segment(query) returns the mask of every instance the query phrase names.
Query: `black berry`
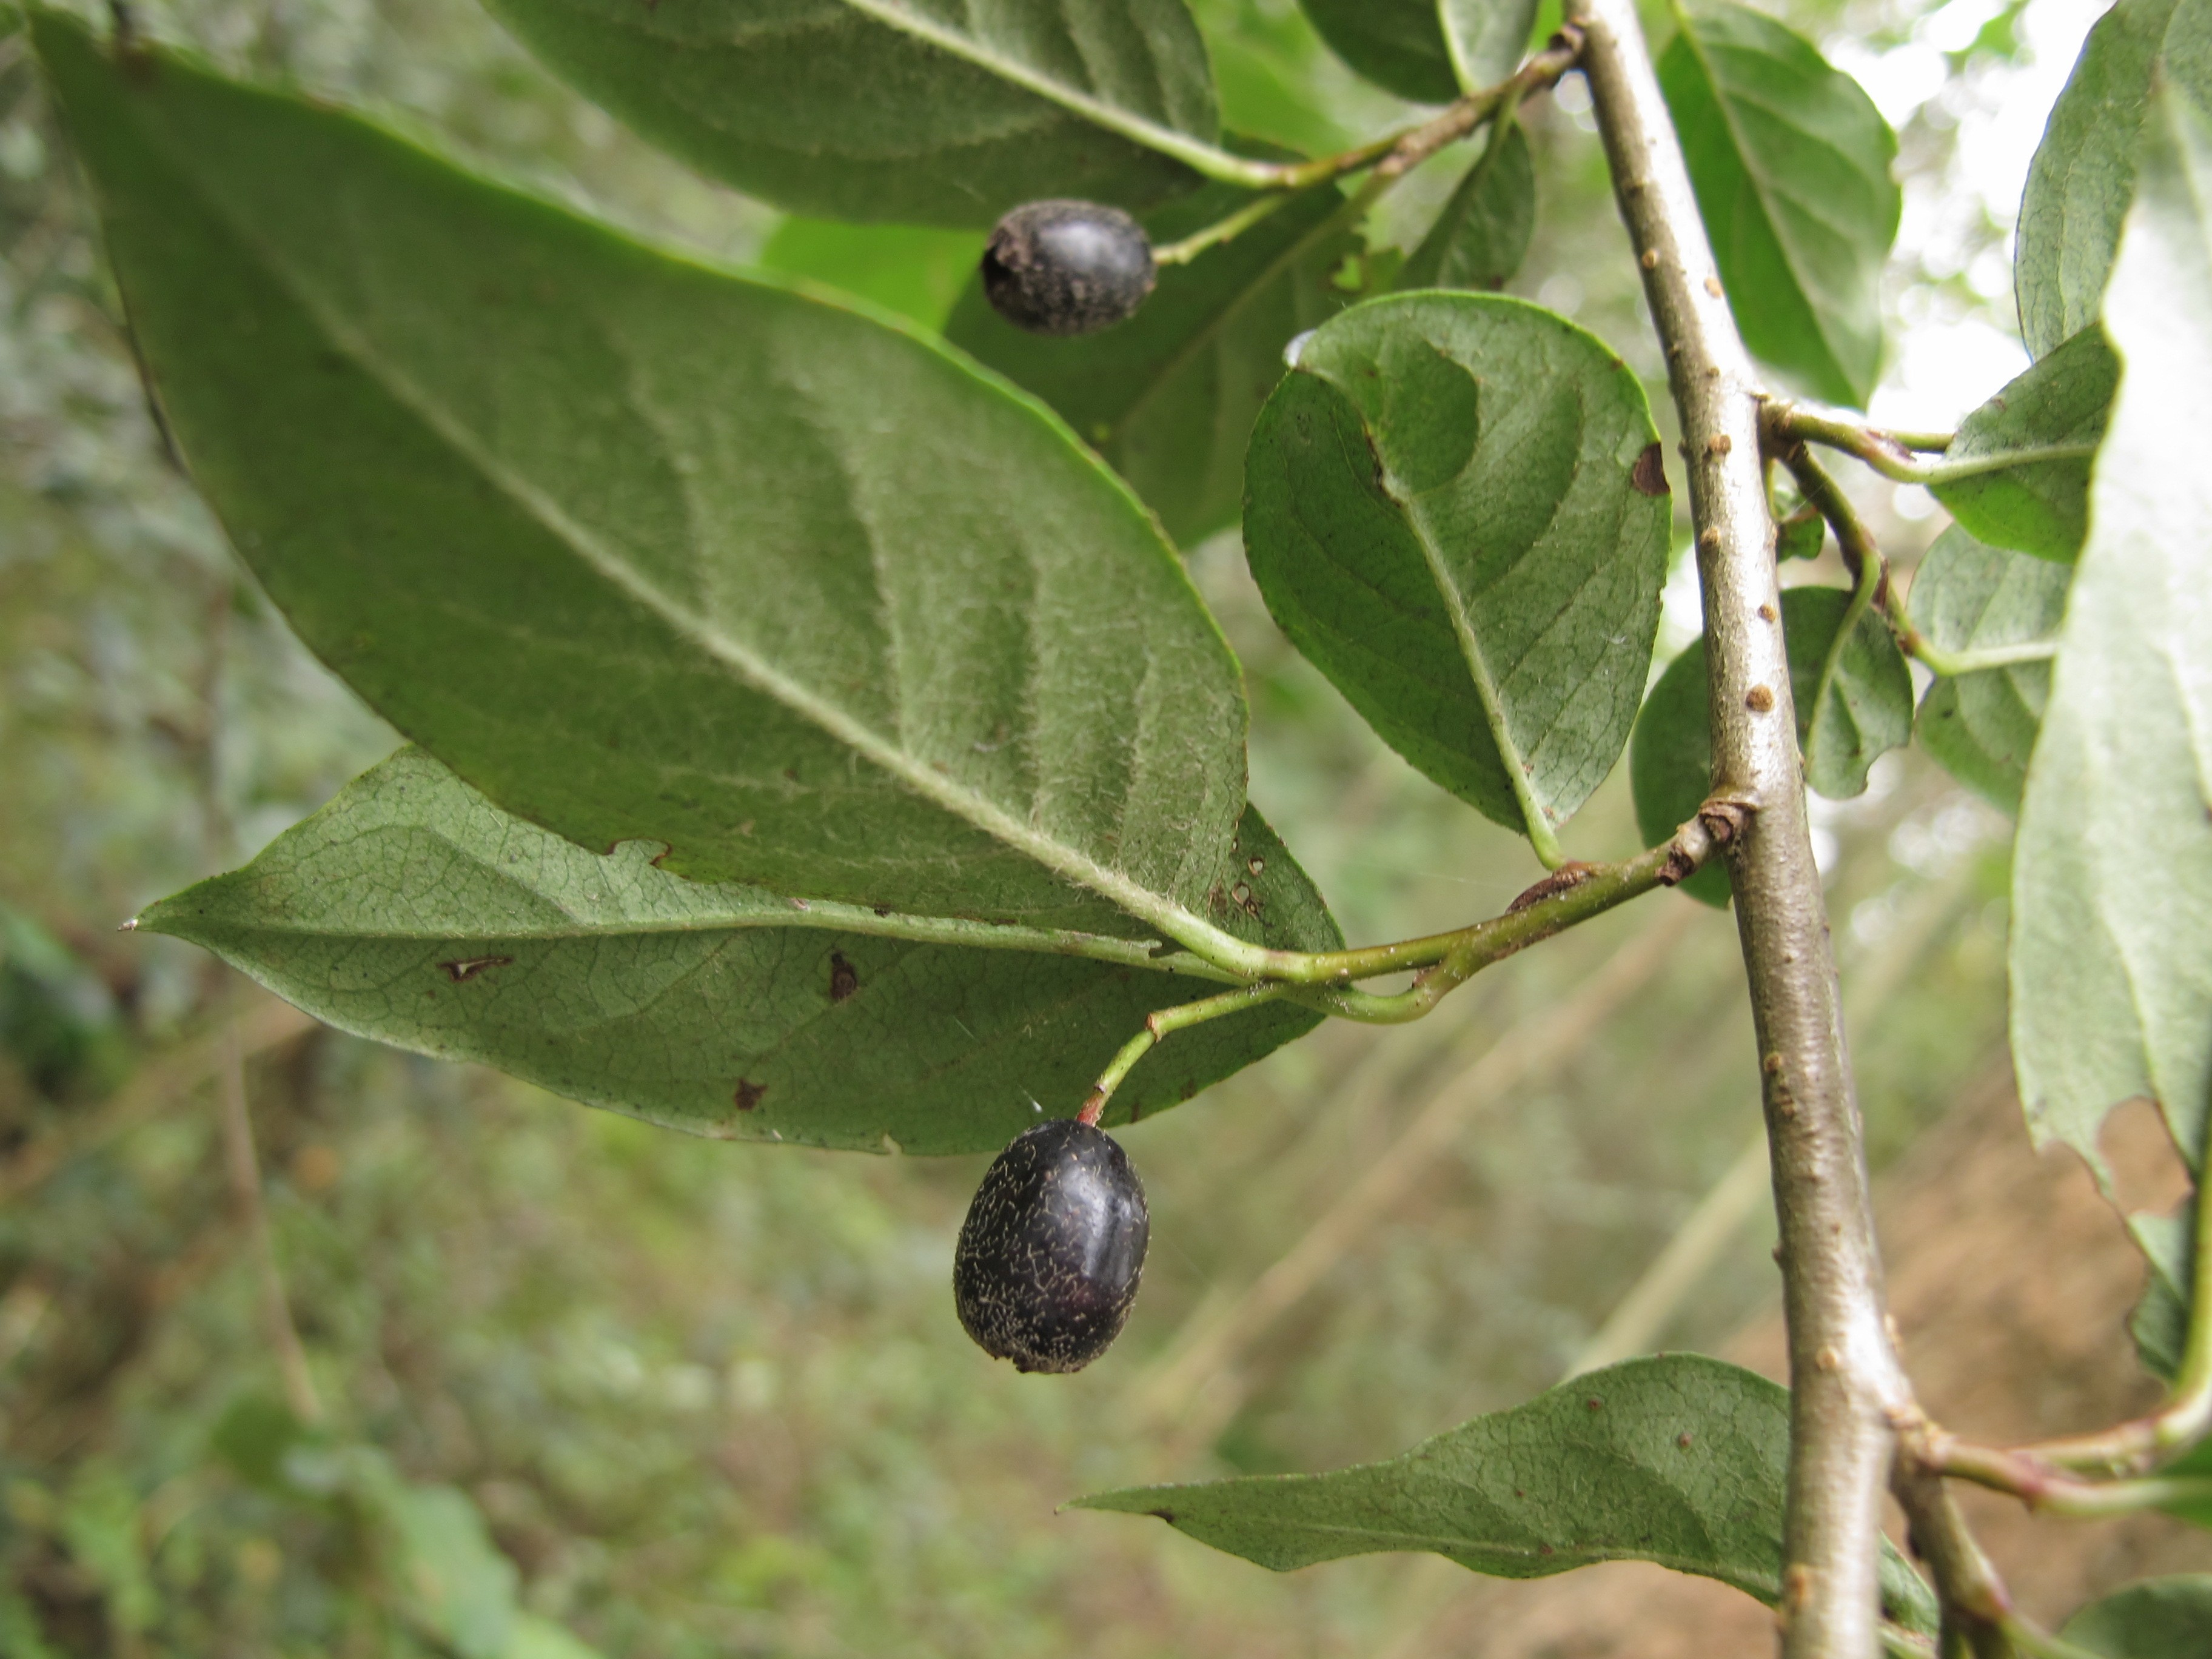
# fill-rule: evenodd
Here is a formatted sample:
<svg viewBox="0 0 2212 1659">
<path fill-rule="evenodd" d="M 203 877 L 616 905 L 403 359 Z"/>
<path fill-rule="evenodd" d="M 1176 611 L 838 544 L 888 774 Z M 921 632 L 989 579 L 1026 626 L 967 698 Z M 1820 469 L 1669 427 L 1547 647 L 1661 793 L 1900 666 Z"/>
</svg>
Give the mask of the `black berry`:
<svg viewBox="0 0 2212 1659">
<path fill-rule="evenodd" d="M 953 1279 L 958 1317 L 971 1337 L 994 1357 L 1011 1358 L 1020 1371 L 1073 1372 L 1103 1354 L 1120 1333 L 1134 1298 L 1148 1243 L 1149 1222 L 1143 1188 L 1119 1145 L 1106 1133 L 1072 1119 L 1040 1123 L 1017 1138 L 989 1168 L 971 1205 L 957 1245 Z"/>
<path fill-rule="evenodd" d="M 1154 287 L 1155 270 L 1150 241 L 1134 218 L 1115 208 L 1076 200 L 1047 200 L 1027 204 L 1009 212 L 994 229 L 981 266 L 987 295 L 1000 315 L 1024 330 L 1047 335 L 1081 335 L 1102 330 L 1131 317 Z"/>
</svg>

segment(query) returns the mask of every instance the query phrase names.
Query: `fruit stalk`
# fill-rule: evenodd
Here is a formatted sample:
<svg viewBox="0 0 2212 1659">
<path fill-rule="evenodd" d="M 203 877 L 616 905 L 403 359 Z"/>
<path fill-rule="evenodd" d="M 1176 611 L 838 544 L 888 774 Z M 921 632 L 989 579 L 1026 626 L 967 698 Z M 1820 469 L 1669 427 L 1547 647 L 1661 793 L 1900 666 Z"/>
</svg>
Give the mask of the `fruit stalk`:
<svg viewBox="0 0 2212 1659">
<path fill-rule="evenodd" d="M 1706 619 L 1715 787 L 1754 800 L 1759 809 L 1728 854 L 1757 1036 L 1782 1251 L 1791 1375 L 1791 1468 L 1785 1520 L 1782 1651 L 1787 1659 L 1869 1659 L 1881 1650 L 1877 1571 L 1881 1497 L 1893 1449 L 1889 1413 L 1909 1411 L 1912 1395 L 1889 1339 L 1859 1122 L 1820 876 L 1812 854 L 1780 615 L 1771 518 L 1762 475 L 1758 386 L 1724 296 L 1678 142 L 1657 85 L 1632 0 L 1568 0 L 1567 15 L 1585 31 L 1582 57 L 1620 210 L 1637 252 L 1683 432 Z"/>
</svg>

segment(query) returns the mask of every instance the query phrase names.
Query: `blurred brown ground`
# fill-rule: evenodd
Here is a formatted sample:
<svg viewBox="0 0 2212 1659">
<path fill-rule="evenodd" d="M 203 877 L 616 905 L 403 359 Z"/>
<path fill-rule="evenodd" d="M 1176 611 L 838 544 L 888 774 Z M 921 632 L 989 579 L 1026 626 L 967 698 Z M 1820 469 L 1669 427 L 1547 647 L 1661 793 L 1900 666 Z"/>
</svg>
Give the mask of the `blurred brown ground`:
<svg viewBox="0 0 2212 1659">
<path fill-rule="evenodd" d="M 1923 1403 L 1938 1420 L 1977 1437 L 2010 1441 L 2094 1428 L 2150 1407 L 2159 1391 L 2136 1363 L 2124 1324 L 2142 1286 L 2142 1262 L 2081 1161 L 2063 1147 L 2036 1154 L 2025 1136 L 2008 1072 L 1992 1079 L 1876 1182 L 1877 1215 L 1906 1358 Z M 1703 1659 L 1771 1652 L 1773 1625 L 1767 1611 L 1724 1586 L 1639 1564 L 1619 1564 L 1533 1583 L 1481 1583 L 1452 1597 L 1397 1654 L 1513 1659 Z M 2032 1518 L 2019 1504 L 1967 1487 L 1961 1495 L 1973 1525 L 2025 1611 L 2049 1626 L 2118 1584 L 2156 1574 L 2212 1570 L 2212 1534 L 2157 1515 L 2094 1522 Z M 2179 1164 L 2153 1112 L 2138 1103 L 2115 1114 L 2104 1143 L 2122 1200 L 2131 1209 L 2168 1208 L 2186 1188 Z M 1726 1356 L 1780 1379 L 1786 1365 L 1778 1310 L 1738 1334 Z"/>
</svg>

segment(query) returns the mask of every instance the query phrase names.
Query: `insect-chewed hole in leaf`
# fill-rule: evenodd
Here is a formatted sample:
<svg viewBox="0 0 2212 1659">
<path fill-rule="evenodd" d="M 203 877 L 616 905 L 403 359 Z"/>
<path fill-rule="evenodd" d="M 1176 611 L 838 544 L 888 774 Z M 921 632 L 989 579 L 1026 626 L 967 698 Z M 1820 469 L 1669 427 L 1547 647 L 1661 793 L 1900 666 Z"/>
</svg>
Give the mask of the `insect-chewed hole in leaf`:
<svg viewBox="0 0 2212 1659">
<path fill-rule="evenodd" d="M 1153 289 L 1156 272 L 1151 244 L 1144 229 L 1132 216 L 1116 209 L 1088 202 L 1054 199 L 1030 203 L 1012 210 L 995 226 L 981 263 L 984 289 L 991 305 L 1005 319 L 1034 334 L 1067 336 L 1093 333 L 1125 320 L 1134 313 Z"/>
<path fill-rule="evenodd" d="M 1150 1235 L 1144 1188 L 1119 1145 L 1105 1132 L 1073 1120 L 1056 1120 L 1035 1126 L 1012 1142 L 988 1170 L 970 1206 L 956 1248 L 953 1281 L 957 1311 L 963 1328 L 988 1353 L 1012 1360 L 1021 1371 L 1073 1372 L 1103 1353 L 1123 1328 L 1137 1290 Z"/>
</svg>

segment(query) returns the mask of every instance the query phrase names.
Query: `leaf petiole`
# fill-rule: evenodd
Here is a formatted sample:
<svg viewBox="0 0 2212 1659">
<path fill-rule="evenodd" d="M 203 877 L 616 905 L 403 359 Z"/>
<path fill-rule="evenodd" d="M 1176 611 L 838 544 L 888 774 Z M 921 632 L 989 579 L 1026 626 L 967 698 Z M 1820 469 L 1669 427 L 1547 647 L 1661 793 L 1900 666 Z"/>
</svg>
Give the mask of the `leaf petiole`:
<svg viewBox="0 0 2212 1659">
<path fill-rule="evenodd" d="M 1813 442 L 1848 453 L 1892 481 L 1929 486 L 1940 485 L 2028 465 L 2094 459 L 2099 447 L 2094 442 L 2035 446 L 1991 452 L 1954 461 L 1919 459 L 1919 453 L 1941 453 L 1950 447 L 1952 434 L 1892 432 L 1775 401 L 1766 406 L 1765 425 L 1771 438 L 1782 444 Z"/>
<path fill-rule="evenodd" d="M 1078 1114 L 1078 1121 L 1096 1127 L 1112 1093 L 1147 1053 L 1174 1032 L 1282 997 L 1288 988 L 1279 984 L 1245 985 L 1218 994 L 1155 1012 L 1146 1018 L 1143 1029 L 1118 1051 L 1098 1077 Z"/>
<path fill-rule="evenodd" d="M 1336 155 L 1302 162 L 1267 163 L 1234 159 L 1232 168 L 1180 155 L 1212 178 L 1267 192 L 1210 226 L 1153 252 L 1156 265 L 1183 264 L 1255 225 L 1305 190 L 1372 167 L 1373 176 L 1324 229 L 1358 217 L 1398 179 L 1447 145 L 1468 137 L 1489 122 L 1495 136 L 1480 167 L 1498 149 L 1496 137 L 1514 122 L 1521 102 L 1554 84 L 1574 64 L 1580 47 L 1580 33 L 1569 27 L 1498 86 L 1470 94 L 1430 119 Z"/>
</svg>

